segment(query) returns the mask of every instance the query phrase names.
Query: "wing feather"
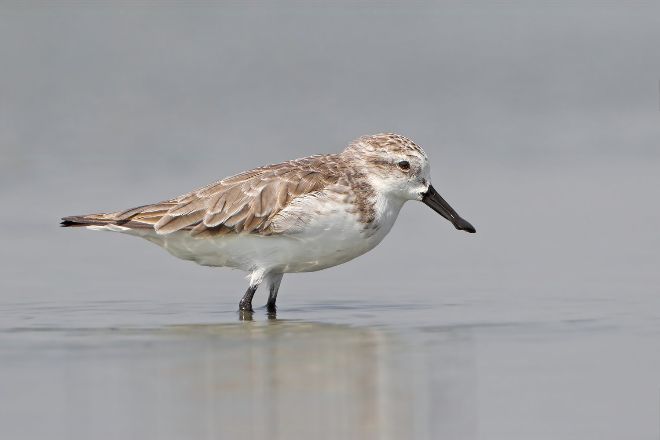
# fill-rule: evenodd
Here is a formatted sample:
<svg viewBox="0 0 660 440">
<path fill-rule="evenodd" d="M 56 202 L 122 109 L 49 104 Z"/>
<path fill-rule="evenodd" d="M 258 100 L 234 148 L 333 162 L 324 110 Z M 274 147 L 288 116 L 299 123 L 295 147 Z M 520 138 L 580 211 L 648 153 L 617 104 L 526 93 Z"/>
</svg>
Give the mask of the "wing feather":
<svg viewBox="0 0 660 440">
<path fill-rule="evenodd" d="M 174 216 L 167 214 L 163 216 L 155 223 L 154 228 L 162 234 L 173 232 L 186 227 L 192 224 L 196 224 L 202 220 L 204 214 L 203 211 L 197 211 L 182 215 Z"/>
<path fill-rule="evenodd" d="M 193 236 L 202 237 L 220 234 L 241 233 L 256 233 L 264 235 L 287 232 L 282 230 L 272 231 L 272 219 L 298 197 L 318 192 L 338 182 L 337 162 L 341 159 L 336 155 L 310 157 L 254 169 L 216 182 L 194 191 L 164 202 L 137 207 L 114 214 L 118 222 L 135 227 L 153 227 L 158 234 L 167 234 L 181 230 L 189 230 Z"/>
</svg>

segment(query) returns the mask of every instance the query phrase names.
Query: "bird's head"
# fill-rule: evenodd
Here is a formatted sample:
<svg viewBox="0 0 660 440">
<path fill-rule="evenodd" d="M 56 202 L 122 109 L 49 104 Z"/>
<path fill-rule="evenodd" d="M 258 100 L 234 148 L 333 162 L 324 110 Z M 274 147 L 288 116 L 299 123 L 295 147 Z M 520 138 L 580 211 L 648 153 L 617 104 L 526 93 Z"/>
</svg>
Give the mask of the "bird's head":
<svg viewBox="0 0 660 440">
<path fill-rule="evenodd" d="M 366 177 L 371 185 L 379 192 L 403 201 L 416 200 L 423 202 L 451 222 L 458 229 L 473 233 L 477 230 L 468 222 L 459 216 L 453 209 L 436 191 L 431 184 L 429 159 L 423 149 L 404 136 L 392 133 L 386 133 L 361 137 L 350 144 L 342 154 L 356 166 Z"/>
</svg>

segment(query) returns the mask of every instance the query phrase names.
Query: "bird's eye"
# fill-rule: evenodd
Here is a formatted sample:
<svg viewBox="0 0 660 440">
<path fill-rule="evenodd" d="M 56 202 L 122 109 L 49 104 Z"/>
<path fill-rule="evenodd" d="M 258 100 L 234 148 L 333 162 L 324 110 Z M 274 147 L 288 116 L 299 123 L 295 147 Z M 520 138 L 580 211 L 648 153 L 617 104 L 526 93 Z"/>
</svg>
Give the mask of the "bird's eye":
<svg viewBox="0 0 660 440">
<path fill-rule="evenodd" d="M 405 171 L 408 171 L 410 168 L 410 163 L 407 161 L 401 161 L 397 164 L 399 168 Z"/>
</svg>

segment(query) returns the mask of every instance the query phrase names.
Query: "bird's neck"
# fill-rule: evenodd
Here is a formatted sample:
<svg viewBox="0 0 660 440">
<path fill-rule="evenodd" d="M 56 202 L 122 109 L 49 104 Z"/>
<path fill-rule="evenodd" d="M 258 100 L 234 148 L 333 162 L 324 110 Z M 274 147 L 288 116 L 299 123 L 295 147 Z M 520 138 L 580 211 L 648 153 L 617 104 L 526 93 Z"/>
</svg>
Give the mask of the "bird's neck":
<svg viewBox="0 0 660 440">
<path fill-rule="evenodd" d="M 355 195 L 352 202 L 358 215 L 360 223 L 364 224 L 366 230 L 372 230 L 385 229 L 385 233 L 387 233 L 396 219 L 405 201 L 397 196 L 380 191 L 369 178 L 369 176 L 362 171 L 362 167 L 353 165 L 350 175 L 350 185 Z"/>
</svg>

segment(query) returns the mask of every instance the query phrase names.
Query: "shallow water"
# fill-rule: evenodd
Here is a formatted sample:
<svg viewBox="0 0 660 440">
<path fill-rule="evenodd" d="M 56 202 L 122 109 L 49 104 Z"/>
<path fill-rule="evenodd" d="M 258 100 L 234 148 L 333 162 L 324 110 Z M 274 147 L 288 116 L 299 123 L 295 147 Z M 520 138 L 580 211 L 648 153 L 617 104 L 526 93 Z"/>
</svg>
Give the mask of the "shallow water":
<svg viewBox="0 0 660 440">
<path fill-rule="evenodd" d="M 456 4 L 308 5 L 279 1 L 277 7 L 235 4 L 168 6 L 4 4 L 0 6 L 0 259 L 0 439 L 354 438 L 611 440 L 660 437 L 660 115 L 658 107 L 660 11 L 653 5 L 595 5 L 554 2 L 545 6 Z M 242 274 L 180 262 L 146 241 L 117 234 L 57 228 L 60 216 L 126 208 L 167 198 L 247 168 L 311 154 L 336 151 L 357 135 L 390 130 L 403 132 L 422 145 L 431 157 L 433 185 L 479 232 L 475 235 L 461 233 L 422 204 L 406 204 L 390 235 L 372 252 L 347 264 L 316 273 L 284 276 L 275 320 L 259 307 L 249 322 L 235 312 L 246 283 Z M 264 292 L 256 292 L 255 306 L 265 303 Z"/>
<path fill-rule="evenodd" d="M 25 302 L 2 304 L 3 325 L 0 331 L 0 376 L 2 427 L 5 438 L 259 438 L 265 436 L 272 438 L 620 438 L 655 433 L 658 419 L 658 374 L 660 363 L 657 307 L 641 320 L 637 304 L 620 300 L 617 312 L 607 300 L 569 303 L 562 300 L 517 304 L 521 317 L 506 311 L 516 306 L 505 299 L 497 303 L 467 295 L 475 302 L 350 302 L 285 301 L 276 319 L 269 318 L 263 307 L 255 311 L 252 321 L 240 319 L 233 302 L 93 301 Z"/>
</svg>

